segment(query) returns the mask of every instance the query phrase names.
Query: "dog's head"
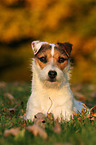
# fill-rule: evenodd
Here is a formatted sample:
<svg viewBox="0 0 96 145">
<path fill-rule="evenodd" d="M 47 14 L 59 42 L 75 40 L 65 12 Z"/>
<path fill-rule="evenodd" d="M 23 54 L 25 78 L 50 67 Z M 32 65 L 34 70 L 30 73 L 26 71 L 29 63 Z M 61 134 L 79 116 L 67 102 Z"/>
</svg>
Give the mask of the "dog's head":
<svg viewBox="0 0 96 145">
<path fill-rule="evenodd" d="M 69 68 L 69 61 L 72 48 L 72 44 L 68 43 L 63 43 L 51 44 L 47 42 L 33 41 L 32 43 L 32 47 L 35 57 L 35 59 L 34 59 L 38 74 L 39 78 L 42 82 L 44 82 L 45 85 L 50 87 L 55 86 L 59 86 L 59 85 L 63 83 L 61 82 L 66 82 L 68 80 L 68 76 L 67 76 Z"/>
</svg>

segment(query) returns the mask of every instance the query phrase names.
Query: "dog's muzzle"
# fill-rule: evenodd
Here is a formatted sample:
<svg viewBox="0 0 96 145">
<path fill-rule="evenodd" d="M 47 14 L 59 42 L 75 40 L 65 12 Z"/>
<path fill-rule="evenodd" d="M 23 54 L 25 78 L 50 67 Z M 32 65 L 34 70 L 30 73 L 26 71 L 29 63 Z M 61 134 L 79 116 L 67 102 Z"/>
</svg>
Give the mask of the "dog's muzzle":
<svg viewBox="0 0 96 145">
<path fill-rule="evenodd" d="M 48 73 L 48 74 L 50 81 L 54 82 L 55 81 L 56 81 L 57 72 L 53 70 L 50 70 Z"/>
</svg>

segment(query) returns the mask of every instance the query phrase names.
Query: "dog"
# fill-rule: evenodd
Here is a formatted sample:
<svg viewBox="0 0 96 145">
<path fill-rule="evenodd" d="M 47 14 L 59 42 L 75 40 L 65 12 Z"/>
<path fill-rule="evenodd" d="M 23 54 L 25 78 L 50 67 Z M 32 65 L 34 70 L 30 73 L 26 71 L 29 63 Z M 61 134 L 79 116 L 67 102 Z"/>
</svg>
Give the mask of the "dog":
<svg viewBox="0 0 96 145">
<path fill-rule="evenodd" d="M 72 111 L 79 112 L 77 111 L 81 112 L 83 107 L 83 105 L 79 103 L 81 102 L 75 100 L 73 96 L 73 94 L 70 88 L 69 81 L 70 71 L 70 57 L 72 49 L 72 44 L 68 43 L 63 43 L 51 44 L 47 42 L 33 41 L 32 43 L 32 47 L 34 54 L 35 57 L 33 58 L 32 65 L 33 78 L 32 79 L 32 93 L 28 101 L 27 106 L 25 119 L 33 120 L 35 115 L 39 112 L 41 112 L 46 115 L 51 112 L 54 116 L 55 120 L 57 118 L 61 119 L 62 118 L 65 120 L 70 120 L 70 117 L 71 119 L 73 115 Z"/>
</svg>

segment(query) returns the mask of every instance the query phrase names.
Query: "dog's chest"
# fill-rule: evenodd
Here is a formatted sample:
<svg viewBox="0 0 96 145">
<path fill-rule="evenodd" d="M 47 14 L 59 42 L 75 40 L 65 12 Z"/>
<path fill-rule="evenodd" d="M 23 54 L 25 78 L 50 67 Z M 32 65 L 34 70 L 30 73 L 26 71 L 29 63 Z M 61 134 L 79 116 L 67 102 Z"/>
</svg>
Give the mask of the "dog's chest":
<svg viewBox="0 0 96 145">
<path fill-rule="evenodd" d="M 39 101 L 41 108 L 41 110 L 46 113 L 47 112 L 52 112 L 55 108 L 59 107 L 63 107 L 63 109 L 65 105 L 65 109 L 70 103 L 71 101 L 72 103 L 72 99 L 71 92 L 67 89 L 63 90 L 65 89 L 58 91 L 60 90 L 56 90 L 50 89 L 52 90 L 43 90 L 43 91 L 39 93 L 39 99 L 40 103 Z"/>
</svg>

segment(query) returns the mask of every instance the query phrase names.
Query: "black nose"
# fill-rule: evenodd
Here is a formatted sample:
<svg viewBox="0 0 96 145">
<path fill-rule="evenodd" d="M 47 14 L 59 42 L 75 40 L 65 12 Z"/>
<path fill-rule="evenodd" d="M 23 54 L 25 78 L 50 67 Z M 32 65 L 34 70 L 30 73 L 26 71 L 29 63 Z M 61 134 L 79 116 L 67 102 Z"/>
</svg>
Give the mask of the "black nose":
<svg viewBox="0 0 96 145">
<path fill-rule="evenodd" d="M 51 69 L 48 73 L 49 78 L 52 79 L 56 78 L 57 74 L 57 72 L 52 70 Z"/>
</svg>

